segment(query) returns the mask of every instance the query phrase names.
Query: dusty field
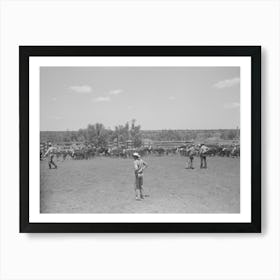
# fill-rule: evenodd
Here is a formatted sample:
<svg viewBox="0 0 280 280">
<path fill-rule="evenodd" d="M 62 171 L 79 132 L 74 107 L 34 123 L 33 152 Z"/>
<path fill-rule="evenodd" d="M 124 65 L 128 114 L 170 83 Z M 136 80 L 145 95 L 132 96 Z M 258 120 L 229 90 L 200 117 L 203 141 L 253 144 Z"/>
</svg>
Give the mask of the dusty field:
<svg viewBox="0 0 280 280">
<path fill-rule="evenodd" d="M 240 189 L 239 184 L 240 176 L 239 159 L 217 157 L 208 159 L 208 169 L 199 169 L 199 158 L 195 158 L 195 170 L 184 169 L 186 158 L 178 156 L 165 156 L 161 157 L 145 157 L 149 167 L 145 170 L 144 183 L 144 190 L 150 196 L 141 201 L 135 201 L 133 161 L 129 159 L 96 158 L 91 160 L 69 160 L 58 162 L 58 169 L 49 170 L 46 161 L 41 162 L 41 188 L 40 207 L 42 213 L 236 213 L 240 211 Z"/>
</svg>

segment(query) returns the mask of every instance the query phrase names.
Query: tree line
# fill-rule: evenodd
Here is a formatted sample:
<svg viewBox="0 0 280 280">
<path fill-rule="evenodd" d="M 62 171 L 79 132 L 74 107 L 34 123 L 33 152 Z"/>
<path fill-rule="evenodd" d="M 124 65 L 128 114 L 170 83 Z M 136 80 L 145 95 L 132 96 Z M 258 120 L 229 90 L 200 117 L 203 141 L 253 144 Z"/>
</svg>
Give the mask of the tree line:
<svg viewBox="0 0 280 280">
<path fill-rule="evenodd" d="M 115 126 L 114 130 L 106 128 L 102 123 L 90 124 L 84 129 L 80 129 L 77 131 L 41 131 L 40 136 L 42 142 L 51 142 L 55 143 L 66 142 L 86 142 L 91 143 L 98 147 L 104 147 L 113 142 L 120 143 L 124 143 L 129 139 L 134 147 L 140 147 L 142 144 L 142 139 L 141 126 L 136 124 L 136 120 L 132 120 L 131 122 L 127 122 L 123 125 Z"/>
<path fill-rule="evenodd" d="M 41 131 L 40 136 L 40 142 L 47 142 L 59 143 L 64 142 L 88 142 L 100 147 L 106 146 L 110 143 L 124 143 L 129 139 L 134 147 L 140 147 L 143 143 L 144 139 L 148 139 L 154 141 L 182 141 L 203 140 L 212 138 L 219 140 L 231 140 L 238 139 L 241 131 L 238 129 L 200 130 L 174 130 L 170 129 L 164 130 L 141 130 L 141 126 L 137 124 L 135 119 L 130 122 L 127 122 L 123 125 L 119 125 L 112 129 L 106 128 L 102 123 L 89 124 L 86 128 L 75 131 Z"/>
</svg>

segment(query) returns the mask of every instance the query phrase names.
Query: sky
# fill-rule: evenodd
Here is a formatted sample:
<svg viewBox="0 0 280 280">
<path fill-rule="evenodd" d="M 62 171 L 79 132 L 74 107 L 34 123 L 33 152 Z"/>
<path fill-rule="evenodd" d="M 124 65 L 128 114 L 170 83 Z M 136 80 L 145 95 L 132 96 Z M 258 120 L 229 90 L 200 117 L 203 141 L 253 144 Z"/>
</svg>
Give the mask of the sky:
<svg viewBox="0 0 280 280">
<path fill-rule="evenodd" d="M 77 130 L 81 128 L 86 128 L 88 124 L 103 123 L 106 128 L 114 129 L 115 126 L 123 124 L 134 119 L 145 130 L 174 129 L 234 129 L 240 126 L 240 67 L 235 67 L 40 67 L 40 131 L 48 131 Z"/>
</svg>

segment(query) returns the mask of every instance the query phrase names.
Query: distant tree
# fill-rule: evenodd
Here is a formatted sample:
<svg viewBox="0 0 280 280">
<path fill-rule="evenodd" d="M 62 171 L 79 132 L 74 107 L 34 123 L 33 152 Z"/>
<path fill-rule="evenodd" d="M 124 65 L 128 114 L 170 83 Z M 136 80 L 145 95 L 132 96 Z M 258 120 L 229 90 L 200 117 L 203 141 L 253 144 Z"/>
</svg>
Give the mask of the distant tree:
<svg viewBox="0 0 280 280">
<path fill-rule="evenodd" d="M 140 125 L 136 125 L 136 121 L 134 118 L 131 123 L 130 132 L 131 139 L 134 147 L 139 147 L 143 144 L 142 143 L 141 126 Z"/>
<path fill-rule="evenodd" d="M 85 139 L 89 142 L 93 143 L 98 147 L 103 147 L 107 145 L 108 141 L 107 136 L 107 132 L 103 124 L 99 123 L 97 123 L 93 125 L 89 124 L 86 130 L 86 135 Z"/>
<path fill-rule="evenodd" d="M 63 141 L 66 142 L 71 142 L 71 133 L 67 128 L 67 130 L 64 136 Z"/>
<path fill-rule="evenodd" d="M 238 137 L 238 131 L 234 130 L 226 130 L 221 133 L 221 138 L 227 140 L 232 140 Z"/>
</svg>

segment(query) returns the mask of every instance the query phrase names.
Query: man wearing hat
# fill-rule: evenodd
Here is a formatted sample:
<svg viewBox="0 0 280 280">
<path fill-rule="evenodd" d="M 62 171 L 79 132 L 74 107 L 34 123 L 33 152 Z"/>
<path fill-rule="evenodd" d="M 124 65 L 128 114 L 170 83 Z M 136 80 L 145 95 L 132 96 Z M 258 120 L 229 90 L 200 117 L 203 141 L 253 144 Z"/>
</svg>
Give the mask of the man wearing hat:
<svg viewBox="0 0 280 280">
<path fill-rule="evenodd" d="M 143 188 L 143 170 L 148 166 L 146 162 L 142 160 L 139 154 L 137 153 L 133 153 L 134 162 L 135 180 L 135 190 L 136 200 L 144 199 Z"/>
<path fill-rule="evenodd" d="M 49 156 L 48 157 L 48 161 L 49 169 L 53 168 L 52 167 L 52 164 L 56 170 L 57 166 L 53 160 L 54 158 L 54 153 L 56 149 L 57 148 L 53 147 L 51 143 L 48 144 L 49 147 L 47 151 L 44 156 L 45 157 Z"/>
<path fill-rule="evenodd" d="M 206 157 L 207 153 L 209 150 L 209 149 L 205 144 L 201 144 L 200 147 L 200 148 L 199 152 L 201 161 L 200 168 L 207 168 L 207 164 Z"/>
<path fill-rule="evenodd" d="M 190 145 L 186 150 L 187 154 L 189 158 L 189 159 L 186 165 L 186 169 L 194 169 L 193 164 L 194 157 L 196 153 L 196 149 L 194 144 Z"/>
</svg>

